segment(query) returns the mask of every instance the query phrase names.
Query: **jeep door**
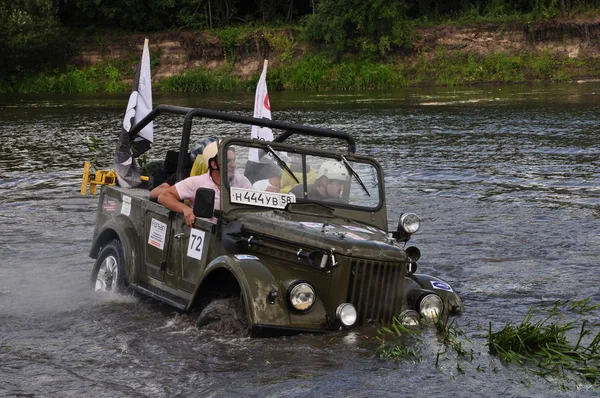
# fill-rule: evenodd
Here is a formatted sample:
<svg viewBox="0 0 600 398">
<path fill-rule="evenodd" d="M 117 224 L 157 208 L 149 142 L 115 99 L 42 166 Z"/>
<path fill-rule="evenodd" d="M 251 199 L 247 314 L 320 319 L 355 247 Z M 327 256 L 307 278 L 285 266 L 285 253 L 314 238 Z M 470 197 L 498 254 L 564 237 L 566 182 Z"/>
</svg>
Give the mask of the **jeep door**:
<svg viewBox="0 0 600 398">
<path fill-rule="evenodd" d="M 151 278 L 159 281 L 163 280 L 168 259 L 169 249 L 172 238 L 171 229 L 172 217 L 168 209 L 159 204 L 151 202 L 147 202 L 143 220 L 144 232 L 142 244 L 143 249 L 143 263 L 141 273 Z M 151 279 L 146 282 L 152 284 Z"/>
<path fill-rule="evenodd" d="M 211 232 L 216 225 L 203 219 L 198 218 L 192 228 L 185 225 L 183 214 L 176 213 L 171 223 L 171 244 L 170 244 L 164 282 L 168 286 L 177 289 L 183 290 L 189 293 L 193 293 L 197 283 L 205 269 L 208 259 L 212 258 L 210 251 L 210 242 L 214 237 Z"/>
</svg>

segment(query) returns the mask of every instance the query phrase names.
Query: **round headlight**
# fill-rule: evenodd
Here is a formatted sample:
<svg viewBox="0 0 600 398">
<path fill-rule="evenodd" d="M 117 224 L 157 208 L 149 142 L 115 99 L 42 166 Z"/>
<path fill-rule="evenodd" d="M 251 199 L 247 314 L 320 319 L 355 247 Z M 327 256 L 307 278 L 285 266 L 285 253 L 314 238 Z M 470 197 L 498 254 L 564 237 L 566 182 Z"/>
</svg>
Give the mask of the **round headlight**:
<svg viewBox="0 0 600 398">
<path fill-rule="evenodd" d="M 313 305 L 316 299 L 316 295 L 313 287 L 308 283 L 303 282 L 297 284 L 290 290 L 289 297 L 290 304 L 298 311 L 306 311 L 310 309 Z"/>
<path fill-rule="evenodd" d="M 420 227 L 420 218 L 416 214 L 412 213 L 406 213 L 401 215 L 400 219 L 400 223 L 402 227 L 407 233 L 412 234 L 418 231 Z"/>
<path fill-rule="evenodd" d="M 357 319 L 357 313 L 355 308 L 352 304 L 348 303 L 343 303 L 338 306 L 336 312 L 336 316 L 339 322 L 346 327 L 353 326 Z"/>
<path fill-rule="evenodd" d="M 415 310 L 406 310 L 399 314 L 398 319 L 402 325 L 407 326 L 419 326 L 420 320 L 419 312 L 418 314 Z"/>
<path fill-rule="evenodd" d="M 443 303 L 441 299 L 438 295 L 432 294 L 428 294 L 422 298 L 419 304 L 419 308 L 421 315 L 425 318 L 429 320 L 436 320 L 442 313 L 443 307 Z"/>
</svg>

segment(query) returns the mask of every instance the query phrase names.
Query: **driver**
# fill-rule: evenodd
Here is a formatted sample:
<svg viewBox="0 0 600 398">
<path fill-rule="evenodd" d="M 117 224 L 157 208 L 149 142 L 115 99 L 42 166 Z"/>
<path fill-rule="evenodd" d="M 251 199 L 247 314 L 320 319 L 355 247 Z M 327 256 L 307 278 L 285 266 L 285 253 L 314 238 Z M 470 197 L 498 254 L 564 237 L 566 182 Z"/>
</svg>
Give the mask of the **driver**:
<svg viewBox="0 0 600 398">
<path fill-rule="evenodd" d="M 324 200 L 339 200 L 345 184 L 349 178 L 349 172 L 339 161 L 330 160 L 323 163 L 320 167 L 317 173 L 317 177 L 314 184 L 308 185 L 306 194 L 309 199 Z M 290 193 L 294 194 L 298 198 L 303 198 L 305 193 L 303 190 L 303 185 L 299 184 L 290 190 Z"/>
<path fill-rule="evenodd" d="M 190 227 L 194 224 L 196 217 L 193 212 L 193 206 L 196 190 L 199 188 L 207 188 L 215 191 L 214 204 L 214 210 L 220 210 L 220 192 L 221 182 L 219 169 L 218 152 L 218 142 L 215 141 L 206 146 L 202 154 L 204 162 L 209 171 L 203 175 L 189 177 L 177 183 L 169 188 L 158 197 L 158 202 L 170 210 L 181 213 L 184 215 L 186 225 Z M 240 174 L 235 172 L 235 153 L 230 147 L 227 152 L 227 158 L 228 176 L 230 185 L 245 188 L 251 188 L 250 182 Z M 190 205 L 183 203 L 182 200 L 189 200 Z M 209 221 L 216 223 L 216 218 L 212 217 Z"/>
</svg>

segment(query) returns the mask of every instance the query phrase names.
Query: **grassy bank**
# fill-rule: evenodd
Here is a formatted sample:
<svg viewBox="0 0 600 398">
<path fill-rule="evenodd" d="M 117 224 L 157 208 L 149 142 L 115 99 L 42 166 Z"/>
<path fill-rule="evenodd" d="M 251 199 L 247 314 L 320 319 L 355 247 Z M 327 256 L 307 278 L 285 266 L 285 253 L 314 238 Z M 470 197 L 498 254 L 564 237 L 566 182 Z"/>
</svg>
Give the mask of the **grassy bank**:
<svg viewBox="0 0 600 398">
<path fill-rule="evenodd" d="M 298 59 L 287 59 L 269 67 L 268 82 L 269 89 L 274 91 L 313 90 L 319 91 L 332 90 L 364 90 L 400 88 L 418 85 L 456 86 L 493 83 L 564 82 L 600 75 L 600 66 L 595 58 L 573 58 L 548 52 L 526 53 L 519 55 L 509 55 L 501 53 L 492 53 L 485 55 L 466 54 L 438 47 L 431 53 L 424 53 L 408 58 L 397 58 L 379 62 L 347 56 L 339 60 L 324 53 L 318 54 L 308 53 Z M 131 90 L 132 68 L 120 62 L 110 63 L 104 62 L 82 70 L 71 66 L 64 72 L 52 71 L 15 81 L 0 83 L 0 93 L 70 93 L 125 92 Z M 227 65 L 219 70 L 202 68 L 188 71 L 153 83 L 155 91 L 176 92 L 197 92 L 254 90 L 259 75 L 243 78 L 235 75 L 232 67 Z"/>
</svg>

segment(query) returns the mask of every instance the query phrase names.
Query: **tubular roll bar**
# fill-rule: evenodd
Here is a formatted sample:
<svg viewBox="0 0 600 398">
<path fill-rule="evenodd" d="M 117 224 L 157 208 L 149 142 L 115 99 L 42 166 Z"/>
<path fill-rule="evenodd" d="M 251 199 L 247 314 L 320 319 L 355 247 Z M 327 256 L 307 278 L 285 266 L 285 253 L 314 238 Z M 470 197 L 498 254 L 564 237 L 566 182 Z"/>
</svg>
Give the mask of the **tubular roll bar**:
<svg viewBox="0 0 600 398">
<path fill-rule="evenodd" d="M 187 153 L 189 145 L 193 117 L 202 117 L 244 124 L 283 130 L 286 130 L 274 138 L 273 142 L 282 142 L 294 134 L 300 134 L 321 137 L 326 137 L 343 140 L 348 143 L 348 153 L 354 153 L 356 148 L 355 142 L 352 136 L 345 132 L 332 130 L 328 129 L 266 119 L 261 119 L 200 108 L 192 108 L 168 105 L 161 104 L 155 107 L 152 111 L 136 124 L 132 128 L 129 133 L 131 140 L 147 125 L 162 113 L 167 113 L 185 115 L 184 123 L 180 148 L 180 155 Z M 179 156 L 178 160 L 177 175 L 178 182 L 183 179 L 184 162 L 185 162 L 184 156 Z"/>
</svg>

